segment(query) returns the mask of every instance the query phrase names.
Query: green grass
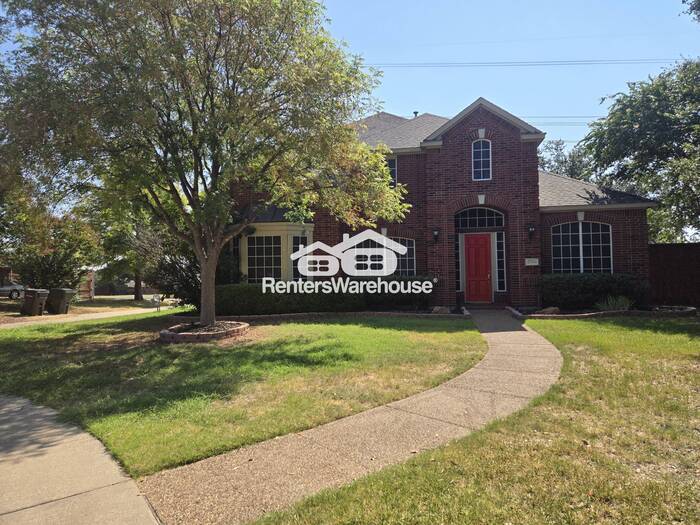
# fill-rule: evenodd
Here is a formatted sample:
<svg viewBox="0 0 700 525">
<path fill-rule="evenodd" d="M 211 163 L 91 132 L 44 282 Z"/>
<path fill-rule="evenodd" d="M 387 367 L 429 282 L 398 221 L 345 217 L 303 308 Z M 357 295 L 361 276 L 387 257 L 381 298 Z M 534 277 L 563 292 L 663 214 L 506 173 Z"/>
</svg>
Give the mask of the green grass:
<svg viewBox="0 0 700 525">
<path fill-rule="evenodd" d="M 700 322 L 696 319 L 666 319 L 614 318 L 593 320 L 532 320 L 527 323 L 559 347 L 566 358 L 561 378 L 552 389 L 524 410 L 454 443 L 375 474 L 340 489 L 324 491 L 288 511 L 263 518 L 261 524 L 405 524 L 604 523 L 609 524 L 700 523 Z"/>
<path fill-rule="evenodd" d="M 141 476 L 266 439 L 310 427 L 416 393 L 440 383 L 472 366 L 482 358 L 486 346 L 472 324 L 465 320 L 386 317 L 322 318 L 316 321 L 286 323 L 254 327 L 243 342 L 167 345 L 155 342 L 158 329 L 173 323 L 156 313 L 104 321 L 39 326 L 0 330 L 0 392 L 22 396 L 59 410 L 64 418 L 78 423 L 102 440 L 132 476 Z"/>
</svg>

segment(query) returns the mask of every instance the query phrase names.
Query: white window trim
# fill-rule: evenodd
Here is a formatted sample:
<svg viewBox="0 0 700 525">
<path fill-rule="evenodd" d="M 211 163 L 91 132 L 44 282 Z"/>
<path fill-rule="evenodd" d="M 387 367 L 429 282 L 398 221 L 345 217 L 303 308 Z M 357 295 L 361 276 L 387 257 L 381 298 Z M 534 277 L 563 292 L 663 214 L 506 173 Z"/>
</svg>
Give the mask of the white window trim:
<svg viewBox="0 0 700 525">
<path fill-rule="evenodd" d="M 553 236 L 553 229 L 562 225 L 578 223 L 579 249 L 579 262 L 580 268 L 579 272 L 567 272 L 570 273 L 608 273 L 606 272 L 584 272 L 583 239 L 582 222 L 601 224 L 608 227 L 610 234 L 610 274 L 614 274 L 614 257 L 613 234 L 613 229 L 611 224 L 598 221 L 580 220 L 554 224 L 550 228 L 551 272 L 554 273 L 566 273 L 564 272 L 555 272 L 553 268 L 554 266 L 554 243 L 552 242 Z"/>
<path fill-rule="evenodd" d="M 493 269 L 492 274 L 494 277 L 492 281 L 494 292 L 503 293 L 507 292 L 508 288 L 507 283 L 507 268 L 506 245 L 506 239 L 505 230 L 501 230 L 493 232 L 492 237 L 493 247 L 492 251 L 493 257 Z M 504 287 L 502 290 L 498 290 L 498 285 L 497 244 L 497 238 L 499 233 L 503 235 L 504 256 Z"/>
<path fill-rule="evenodd" d="M 471 149 L 472 169 L 471 168 L 472 176 L 472 180 L 477 182 L 482 181 L 487 181 L 492 180 L 493 167 L 492 158 L 492 142 L 488 139 L 480 139 L 482 138 L 472 141 L 471 145 Z M 489 146 L 489 178 L 475 178 L 475 174 L 474 161 L 475 163 L 474 154 L 474 148 L 476 143 L 481 141 L 488 142 Z"/>
<path fill-rule="evenodd" d="M 296 235 L 299 236 L 306 235 L 308 244 L 313 243 L 314 233 L 314 225 L 310 223 L 301 224 L 297 223 L 273 222 L 269 223 L 254 223 L 255 232 L 251 236 L 281 236 L 281 279 L 288 281 L 293 279 L 293 263 L 290 257 L 292 250 L 292 237 Z M 248 275 L 248 246 L 247 235 L 240 238 L 239 247 L 240 254 L 239 265 L 240 270 L 243 275 Z"/>
<path fill-rule="evenodd" d="M 396 236 L 391 236 L 390 239 L 396 241 L 400 240 L 411 241 L 413 244 L 413 274 L 405 276 L 408 277 L 415 277 L 417 274 L 417 261 L 416 246 L 415 239 L 411 238 Z M 401 273 L 397 275 L 402 276 Z M 398 272 L 398 267 L 397 270 Z"/>
</svg>

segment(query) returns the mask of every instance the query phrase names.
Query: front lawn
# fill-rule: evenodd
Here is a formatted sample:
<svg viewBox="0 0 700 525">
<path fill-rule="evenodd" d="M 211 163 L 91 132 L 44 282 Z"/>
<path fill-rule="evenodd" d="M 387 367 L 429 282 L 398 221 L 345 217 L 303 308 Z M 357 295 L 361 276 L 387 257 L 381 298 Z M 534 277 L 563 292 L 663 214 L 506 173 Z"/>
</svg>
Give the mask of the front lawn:
<svg viewBox="0 0 700 525">
<path fill-rule="evenodd" d="M 642 524 L 646 523 L 700 523 L 700 322 L 696 319 L 667 319 L 613 318 L 592 320 L 531 320 L 527 324 L 555 343 L 565 356 L 565 365 L 559 383 L 527 409 L 459 441 L 363 479 L 345 488 L 325 491 L 290 510 L 261 519 L 262 524 L 351 524 L 575 523 Z"/>
<path fill-rule="evenodd" d="M 379 317 L 331 318 L 253 327 L 243 343 L 227 341 L 209 344 L 163 345 L 155 341 L 157 330 L 170 324 L 162 313 L 105 321 L 35 326 L 0 331 L 0 392 L 22 396 L 59 410 L 63 416 L 82 425 L 104 442 L 132 476 L 140 476 L 287 433 L 298 431 L 416 393 L 445 381 L 479 362 L 487 347 L 470 322 L 464 319 L 435 319 L 404 317 Z"/>
</svg>

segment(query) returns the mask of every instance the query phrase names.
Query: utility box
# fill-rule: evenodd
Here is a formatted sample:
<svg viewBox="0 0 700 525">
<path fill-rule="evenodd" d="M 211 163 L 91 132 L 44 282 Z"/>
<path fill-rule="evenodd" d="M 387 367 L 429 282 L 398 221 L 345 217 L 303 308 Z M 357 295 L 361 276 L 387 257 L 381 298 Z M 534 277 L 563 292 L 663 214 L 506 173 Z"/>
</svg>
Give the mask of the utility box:
<svg viewBox="0 0 700 525">
<path fill-rule="evenodd" d="M 21 314 L 33 316 L 43 315 L 45 304 L 49 294 L 49 291 L 44 289 L 25 289 L 24 300 L 21 309 Z"/>
<path fill-rule="evenodd" d="M 52 288 L 49 293 L 46 305 L 47 311 L 52 314 L 64 314 L 68 313 L 70 302 L 77 292 L 75 290 L 67 288 Z"/>
</svg>

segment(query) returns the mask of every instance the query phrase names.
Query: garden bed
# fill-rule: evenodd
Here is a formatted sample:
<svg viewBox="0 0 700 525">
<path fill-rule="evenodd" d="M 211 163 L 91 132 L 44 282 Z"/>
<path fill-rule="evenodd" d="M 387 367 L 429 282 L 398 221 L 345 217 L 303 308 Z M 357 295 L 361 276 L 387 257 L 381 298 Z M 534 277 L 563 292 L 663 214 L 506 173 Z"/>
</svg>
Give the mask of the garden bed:
<svg viewBox="0 0 700 525">
<path fill-rule="evenodd" d="M 648 309 L 615 310 L 603 311 L 560 312 L 556 313 L 529 313 L 523 312 L 507 305 L 506 309 L 517 319 L 581 319 L 599 317 L 630 316 L 651 317 L 691 317 L 697 315 L 697 308 L 688 306 L 655 306 Z"/>
<path fill-rule="evenodd" d="M 471 314 L 467 311 L 460 313 L 432 313 L 428 311 L 357 311 L 340 313 L 334 312 L 307 312 L 295 313 L 251 315 L 217 316 L 217 321 L 238 321 L 251 322 L 262 321 L 269 322 L 299 319 L 309 319 L 327 317 L 362 316 L 401 317 L 428 318 L 444 318 L 448 319 L 471 318 Z M 171 317 L 175 322 L 192 324 L 192 320 L 199 315 L 195 312 L 189 314 L 175 315 Z"/>
<path fill-rule="evenodd" d="M 172 343 L 185 342 L 203 342 L 232 337 L 239 336 L 245 333 L 249 327 L 248 323 L 228 320 L 219 320 L 214 323 L 209 325 L 202 325 L 199 323 L 186 323 L 178 324 L 160 331 L 159 337 L 162 342 Z"/>
</svg>

